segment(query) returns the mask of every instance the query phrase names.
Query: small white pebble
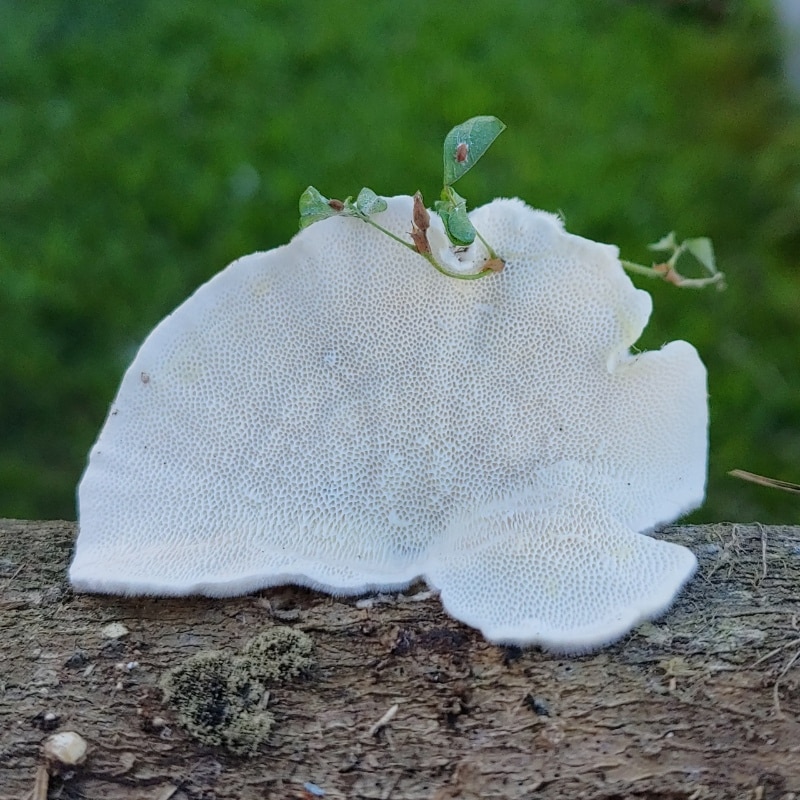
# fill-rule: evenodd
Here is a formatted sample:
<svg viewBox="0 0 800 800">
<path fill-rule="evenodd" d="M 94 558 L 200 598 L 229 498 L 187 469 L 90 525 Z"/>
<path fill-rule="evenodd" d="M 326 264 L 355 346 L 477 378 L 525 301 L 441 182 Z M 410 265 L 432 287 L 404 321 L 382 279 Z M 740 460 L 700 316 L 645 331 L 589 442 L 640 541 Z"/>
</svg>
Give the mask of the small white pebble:
<svg viewBox="0 0 800 800">
<path fill-rule="evenodd" d="M 100 634 L 103 638 L 112 639 L 119 639 L 127 635 L 129 631 L 126 626 L 119 622 L 112 622 L 107 625 L 101 630 Z"/>
<path fill-rule="evenodd" d="M 88 748 L 87 742 L 78 734 L 73 731 L 63 731 L 50 736 L 44 743 L 43 750 L 45 757 L 50 761 L 58 765 L 69 767 L 79 766 L 85 760 Z"/>
</svg>

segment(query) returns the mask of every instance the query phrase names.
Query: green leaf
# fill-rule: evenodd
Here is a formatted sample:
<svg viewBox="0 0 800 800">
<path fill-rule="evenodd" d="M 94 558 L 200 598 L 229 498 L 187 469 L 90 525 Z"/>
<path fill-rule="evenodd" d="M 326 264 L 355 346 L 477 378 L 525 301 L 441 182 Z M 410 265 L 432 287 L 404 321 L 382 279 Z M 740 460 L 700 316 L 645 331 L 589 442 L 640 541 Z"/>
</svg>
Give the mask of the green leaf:
<svg viewBox="0 0 800 800">
<path fill-rule="evenodd" d="M 299 201 L 299 209 L 300 215 L 299 226 L 301 230 L 318 221 L 335 215 L 339 212 L 329 205 L 329 200 L 323 196 L 315 187 L 309 186 L 301 195 Z"/>
<path fill-rule="evenodd" d="M 356 207 L 364 215 L 369 216 L 387 209 L 387 203 L 384 198 L 380 197 L 374 193 L 371 189 L 365 187 L 361 189 L 356 200 Z"/>
<path fill-rule="evenodd" d="M 675 232 L 672 231 L 653 244 L 648 245 L 648 249 L 653 251 L 662 252 L 666 251 L 673 252 L 679 248 L 676 239 Z"/>
<path fill-rule="evenodd" d="M 455 192 L 451 187 L 445 187 L 442 193 L 442 199 L 434 203 L 434 208 L 442 220 L 449 238 L 453 244 L 460 246 L 467 246 L 473 243 L 476 235 L 475 229 L 468 217 L 466 207 L 466 200 Z"/>
<path fill-rule="evenodd" d="M 506 125 L 494 116 L 478 116 L 470 119 L 452 129 L 445 138 L 443 155 L 444 165 L 444 185 L 449 186 L 453 184 L 474 166 L 501 132 L 505 129 Z"/>
<path fill-rule="evenodd" d="M 699 238 L 688 239 L 683 242 L 684 247 L 704 266 L 709 273 L 714 274 L 717 272 L 714 252 L 712 243 L 710 239 L 706 237 L 697 237 Z"/>
<path fill-rule="evenodd" d="M 450 240 L 455 244 L 461 246 L 471 245 L 474 241 L 476 234 L 475 228 L 469 220 L 465 206 L 459 205 L 454 208 L 443 220 Z"/>
</svg>

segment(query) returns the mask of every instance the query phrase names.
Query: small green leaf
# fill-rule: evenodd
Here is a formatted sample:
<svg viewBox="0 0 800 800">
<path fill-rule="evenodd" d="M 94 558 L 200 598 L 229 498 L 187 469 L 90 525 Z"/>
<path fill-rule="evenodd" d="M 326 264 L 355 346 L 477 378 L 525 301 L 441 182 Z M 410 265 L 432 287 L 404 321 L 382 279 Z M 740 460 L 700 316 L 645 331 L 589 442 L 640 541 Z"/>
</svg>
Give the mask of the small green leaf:
<svg viewBox="0 0 800 800">
<path fill-rule="evenodd" d="M 444 185 L 449 186 L 453 184 L 474 166 L 501 132 L 505 129 L 506 125 L 494 116 L 478 116 L 470 119 L 452 129 L 445 138 L 443 155 L 444 167 Z"/>
<path fill-rule="evenodd" d="M 461 246 L 471 245 L 475 241 L 476 232 L 474 227 L 468 217 L 465 205 L 460 205 L 455 207 L 445 220 L 445 226 L 450 240 L 455 244 Z"/>
<path fill-rule="evenodd" d="M 449 238 L 453 244 L 460 246 L 467 246 L 473 243 L 476 235 L 475 229 L 468 217 L 465 199 L 459 195 L 450 187 L 445 187 L 442 193 L 442 199 L 434 203 L 434 208 L 442 220 Z"/>
<path fill-rule="evenodd" d="M 365 187 L 361 189 L 356 200 L 356 206 L 362 214 L 369 216 L 387 209 L 387 203 L 384 198 L 380 197 L 374 193 L 371 189 Z"/>
<path fill-rule="evenodd" d="M 672 231 L 653 244 L 648 245 L 648 249 L 659 252 L 664 252 L 666 251 L 673 252 L 679 248 L 676 239 L 675 232 Z"/>
<path fill-rule="evenodd" d="M 309 186 L 301 195 L 299 201 L 299 209 L 300 215 L 299 226 L 301 230 L 318 221 L 335 215 L 339 212 L 329 205 L 329 200 L 323 196 L 315 187 Z"/>
<path fill-rule="evenodd" d="M 710 239 L 706 237 L 700 237 L 686 240 L 682 243 L 688 251 L 704 266 L 709 273 L 714 274 L 717 272 L 714 252 L 712 243 Z"/>
</svg>

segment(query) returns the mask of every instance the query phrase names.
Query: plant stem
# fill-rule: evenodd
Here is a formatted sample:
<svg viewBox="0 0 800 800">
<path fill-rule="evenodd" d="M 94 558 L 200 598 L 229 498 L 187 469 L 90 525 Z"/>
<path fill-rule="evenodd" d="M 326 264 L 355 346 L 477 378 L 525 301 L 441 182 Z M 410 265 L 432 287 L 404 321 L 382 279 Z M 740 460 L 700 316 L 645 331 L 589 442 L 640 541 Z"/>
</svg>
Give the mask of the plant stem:
<svg viewBox="0 0 800 800">
<path fill-rule="evenodd" d="M 424 255 L 424 257 L 442 274 L 448 277 L 461 280 L 474 280 L 482 278 L 488 275 L 493 274 L 493 270 L 489 269 L 485 269 L 475 273 L 455 273 L 451 272 L 438 263 L 431 254 Z"/>
<path fill-rule="evenodd" d="M 620 260 L 621 264 L 627 271 L 653 279 L 661 279 L 670 282 L 679 287 L 700 289 L 713 284 L 718 284 L 720 288 L 724 288 L 724 273 L 717 272 L 705 278 L 686 278 L 678 274 L 671 266 L 673 259 L 669 260 L 670 269 L 666 271 L 660 271 L 656 269 L 625 260 Z"/>
<path fill-rule="evenodd" d="M 431 253 L 421 253 L 410 243 L 405 241 L 367 216 L 358 215 L 359 218 L 371 225 L 397 242 L 424 258 L 438 271 L 445 276 L 456 279 L 465 280 L 473 280 L 481 278 L 493 273 L 492 269 L 485 269 L 476 273 L 465 273 L 463 274 L 451 272 L 438 263 Z M 480 236 L 490 253 L 492 258 L 497 258 L 492 250 Z"/>
<path fill-rule="evenodd" d="M 419 253 L 411 243 L 407 242 L 387 229 L 377 223 L 367 215 L 358 215 L 359 218 L 371 225 L 388 236 L 415 253 Z"/>
<path fill-rule="evenodd" d="M 620 262 L 624 269 L 630 272 L 648 277 L 649 278 L 663 278 L 663 274 L 658 272 L 651 267 L 647 267 L 639 264 L 621 259 Z"/>
<path fill-rule="evenodd" d="M 492 247 L 488 243 L 477 229 L 475 229 L 476 236 L 483 244 L 486 248 L 488 252 L 491 259 L 498 259 L 499 257 Z"/>
</svg>

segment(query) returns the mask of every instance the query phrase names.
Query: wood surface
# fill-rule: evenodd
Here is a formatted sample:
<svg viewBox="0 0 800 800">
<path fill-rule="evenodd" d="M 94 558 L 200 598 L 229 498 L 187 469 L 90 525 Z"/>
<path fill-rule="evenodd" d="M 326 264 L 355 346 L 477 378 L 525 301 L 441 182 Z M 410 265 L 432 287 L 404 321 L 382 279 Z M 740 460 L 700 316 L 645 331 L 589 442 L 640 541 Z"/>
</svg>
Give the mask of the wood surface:
<svg viewBox="0 0 800 800">
<path fill-rule="evenodd" d="M 0 539 L 0 798 L 107 798 L 155 800 L 289 798 L 367 798 L 437 800 L 492 798 L 654 798 L 676 800 L 800 798 L 800 528 L 729 524 L 667 528 L 662 536 L 692 548 L 700 560 L 700 570 L 667 614 L 600 652 L 572 657 L 489 645 L 477 632 L 444 615 L 437 597 L 418 584 L 399 596 L 336 599 L 309 590 L 285 587 L 228 600 L 135 598 L 73 594 L 65 577 L 75 535 L 75 523 L 1 520 Z M 268 741 L 252 759 L 191 740 L 162 701 L 159 677 L 191 656 L 211 649 L 238 652 L 251 637 L 276 625 L 292 626 L 313 638 L 315 666 L 302 678 L 269 691 L 269 709 L 277 721 Z M 40 747 L 52 732 L 74 730 L 90 743 L 85 765 L 46 780 Z M 129 631 L 119 639 L 103 638 L 103 628 L 116 621 Z"/>
</svg>

